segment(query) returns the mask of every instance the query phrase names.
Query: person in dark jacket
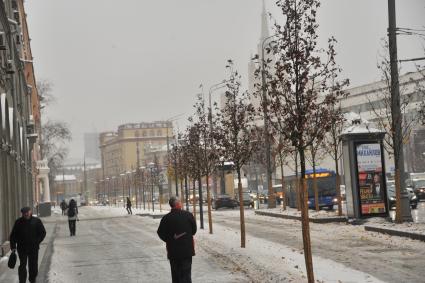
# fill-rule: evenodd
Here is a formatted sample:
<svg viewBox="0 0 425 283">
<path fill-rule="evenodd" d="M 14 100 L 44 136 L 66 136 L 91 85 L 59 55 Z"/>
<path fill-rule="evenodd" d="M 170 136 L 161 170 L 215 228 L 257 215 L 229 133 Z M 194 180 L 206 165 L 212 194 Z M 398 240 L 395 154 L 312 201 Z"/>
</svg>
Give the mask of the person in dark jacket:
<svg viewBox="0 0 425 283">
<path fill-rule="evenodd" d="M 40 219 L 32 216 L 32 212 L 30 207 L 23 207 L 21 210 L 22 216 L 16 220 L 10 235 L 10 247 L 14 252 L 17 248 L 20 264 L 18 270 L 19 278 L 19 282 L 22 283 L 26 282 L 27 274 L 27 262 L 28 264 L 29 282 L 35 283 L 38 272 L 38 258 L 39 246 L 46 236 L 46 231 Z"/>
<path fill-rule="evenodd" d="M 172 279 L 172 283 L 191 283 L 191 274 L 192 258 L 195 254 L 193 237 L 197 230 L 196 222 L 191 212 L 182 210 L 182 205 L 179 199 L 175 197 L 171 197 L 169 203 L 171 207 L 171 211 L 162 218 L 157 232 L 161 240 L 166 241 L 167 255 L 170 262 Z"/>
<path fill-rule="evenodd" d="M 129 197 L 127 197 L 127 202 L 126 207 L 128 214 L 131 214 L 132 216 L 132 208 L 131 210 L 132 205 L 131 201 Z"/>
<path fill-rule="evenodd" d="M 78 219 L 78 210 L 76 201 L 73 199 L 71 199 L 69 203 L 68 210 L 68 218 L 70 234 L 71 236 L 75 236 L 76 230 L 76 222 Z"/>
<path fill-rule="evenodd" d="M 66 210 L 67 206 L 66 202 L 64 201 L 66 200 L 62 200 L 62 203 L 61 201 L 60 206 L 62 211 L 62 215 L 65 215 Z"/>
</svg>

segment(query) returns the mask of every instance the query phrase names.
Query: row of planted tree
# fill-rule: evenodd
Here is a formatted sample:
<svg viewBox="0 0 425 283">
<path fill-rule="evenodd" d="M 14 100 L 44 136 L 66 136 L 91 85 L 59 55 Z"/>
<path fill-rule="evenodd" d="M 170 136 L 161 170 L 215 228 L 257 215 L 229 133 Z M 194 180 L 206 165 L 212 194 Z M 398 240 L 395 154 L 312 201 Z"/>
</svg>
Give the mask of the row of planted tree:
<svg viewBox="0 0 425 283">
<path fill-rule="evenodd" d="M 265 141 L 269 140 L 274 146 L 273 158 L 277 156 L 282 167 L 288 155 L 296 155 L 295 160 L 299 160 L 300 200 L 299 204 L 302 216 L 303 244 L 309 282 L 314 282 L 309 228 L 306 180 L 306 164 L 307 156 L 313 157 L 313 164 L 319 148 L 327 148 L 334 159 L 337 167 L 340 154 L 338 135 L 343 123 L 343 116 L 337 104 L 338 99 L 344 95 L 343 88 L 348 85 L 348 80 L 338 80 L 341 70 L 336 63 L 335 38 L 329 38 L 327 48 L 323 49 L 318 47 L 316 12 L 321 3 L 317 0 L 282 0 L 276 2 L 286 19 L 285 25 L 274 24 L 274 34 L 265 49 L 267 56 L 256 56 L 252 59 L 258 67 L 255 72 L 256 81 L 254 93 L 250 93 L 241 89 L 241 76 L 235 69 L 232 60 L 227 60 L 228 77 L 222 82 L 225 89 L 225 104 L 220 109 L 216 104 L 207 106 L 203 97 L 199 96 L 194 106 L 195 111 L 185 132 L 178 135 L 177 144 L 173 149 L 170 159 L 174 165 L 174 175 L 183 177 L 187 176 L 198 181 L 200 205 L 202 201 L 201 179 L 205 176 L 207 193 L 209 230 L 212 234 L 211 199 L 209 177 L 214 171 L 221 157 L 233 162 L 238 180 L 239 202 L 243 201 L 241 177 L 243 167 L 256 155 L 264 156 Z M 244 207 L 240 204 L 241 247 L 245 247 L 245 234 Z M 252 102 L 254 97 L 260 98 L 261 104 L 257 110 Z M 340 197 L 339 198 L 339 212 L 341 212 Z"/>
</svg>

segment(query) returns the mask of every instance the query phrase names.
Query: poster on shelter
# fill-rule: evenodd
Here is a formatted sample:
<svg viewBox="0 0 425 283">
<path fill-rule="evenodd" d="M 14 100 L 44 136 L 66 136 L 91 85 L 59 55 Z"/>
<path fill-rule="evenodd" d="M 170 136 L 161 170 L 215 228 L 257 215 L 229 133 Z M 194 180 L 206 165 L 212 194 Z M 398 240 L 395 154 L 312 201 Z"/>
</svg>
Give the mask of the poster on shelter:
<svg viewBox="0 0 425 283">
<path fill-rule="evenodd" d="M 362 215 L 366 215 L 381 214 L 386 212 L 386 208 L 385 204 L 386 200 L 386 194 L 384 191 L 382 163 L 381 146 L 379 143 L 372 143 L 368 144 L 358 144 L 356 150 L 357 156 L 358 176 L 358 180 L 360 196 L 360 210 Z"/>
</svg>

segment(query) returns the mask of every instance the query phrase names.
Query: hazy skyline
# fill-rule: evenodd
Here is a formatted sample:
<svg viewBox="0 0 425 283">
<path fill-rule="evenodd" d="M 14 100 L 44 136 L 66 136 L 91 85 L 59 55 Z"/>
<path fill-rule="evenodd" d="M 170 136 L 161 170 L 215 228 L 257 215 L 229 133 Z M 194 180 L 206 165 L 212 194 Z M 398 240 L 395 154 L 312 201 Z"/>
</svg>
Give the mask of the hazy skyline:
<svg viewBox="0 0 425 283">
<path fill-rule="evenodd" d="M 201 83 L 207 96 L 209 86 L 226 78 L 225 64 L 227 59 L 232 58 L 246 82 L 249 57 L 255 53 L 260 36 L 262 0 L 167 0 L 159 1 L 133 0 L 117 1 L 107 0 L 75 1 L 55 0 L 26 0 L 26 7 L 37 80 L 45 79 L 52 82 L 54 95 L 58 101 L 47 109 L 48 118 L 63 120 L 69 124 L 73 135 L 70 157 L 83 157 L 83 132 L 114 130 L 122 123 L 161 120 L 180 114 L 184 114 L 178 125 L 182 131 L 186 119 L 191 113 Z M 380 50 L 381 38 L 386 37 L 387 21 L 387 0 L 328 0 L 323 2 L 319 11 L 320 41 L 323 45 L 332 34 L 337 40 L 338 63 L 343 69 L 343 76 L 350 79 L 352 87 L 380 80 L 376 65 L 377 55 Z M 402 27 L 425 29 L 425 4 L 423 0 L 400 1 L 396 2 L 397 12 L 397 26 Z M 415 36 L 398 36 L 399 59 L 423 56 L 425 41 Z M 273 0 L 266 0 L 266 9 L 279 20 L 283 19 Z M 414 70 L 411 63 L 401 65 L 404 71 Z"/>
</svg>

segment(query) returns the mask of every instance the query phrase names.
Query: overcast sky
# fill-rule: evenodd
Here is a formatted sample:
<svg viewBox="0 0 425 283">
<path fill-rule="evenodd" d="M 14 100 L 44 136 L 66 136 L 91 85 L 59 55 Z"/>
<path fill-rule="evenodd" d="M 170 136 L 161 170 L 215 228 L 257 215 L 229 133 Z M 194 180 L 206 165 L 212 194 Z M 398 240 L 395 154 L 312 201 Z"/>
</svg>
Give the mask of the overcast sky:
<svg viewBox="0 0 425 283">
<path fill-rule="evenodd" d="M 117 126 L 123 123 L 162 120 L 180 114 L 184 114 L 177 123 L 180 128 L 184 127 L 186 118 L 191 114 L 196 95 L 201 91 L 198 85 L 203 84 L 206 95 L 211 85 L 223 80 L 226 76 L 225 65 L 227 59 L 233 58 L 246 83 L 248 62 L 251 54 L 255 54 L 261 27 L 262 0 L 32 0 L 26 0 L 26 8 L 37 79 L 51 80 L 57 102 L 48 109 L 44 119 L 61 119 L 69 124 L 73 134 L 73 141 L 70 145 L 71 157 L 78 158 L 83 156 L 83 132 L 116 130 Z M 350 79 L 351 87 L 376 81 L 380 78 L 376 68 L 377 55 L 380 49 L 380 39 L 385 37 L 388 24 L 387 13 L 387 0 L 325 0 L 319 10 L 320 42 L 326 43 L 328 37 L 334 35 L 338 41 L 337 50 L 338 54 L 337 61 L 344 70 L 343 76 Z M 396 4 L 397 10 L 397 27 L 425 29 L 425 0 L 397 0 Z M 398 36 L 399 59 L 423 56 L 425 41 L 415 36 Z M 278 19 L 282 19 L 274 0 L 266 0 L 266 9 Z M 412 64 L 403 64 L 404 71 L 412 70 Z"/>
</svg>

